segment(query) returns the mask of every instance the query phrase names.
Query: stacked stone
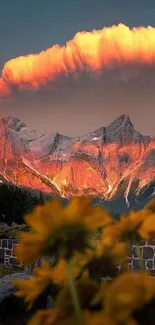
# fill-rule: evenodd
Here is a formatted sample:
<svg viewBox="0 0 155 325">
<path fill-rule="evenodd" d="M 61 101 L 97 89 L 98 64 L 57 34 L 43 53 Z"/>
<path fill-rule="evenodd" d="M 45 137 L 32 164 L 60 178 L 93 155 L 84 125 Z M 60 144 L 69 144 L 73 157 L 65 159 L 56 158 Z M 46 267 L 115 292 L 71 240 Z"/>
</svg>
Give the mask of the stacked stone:
<svg viewBox="0 0 155 325">
<path fill-rule="evenodd" d="M 1 239 L 0 242 L 0 265 L 4 265 L 5 267 L 16 266 L 22 266 L 22 264 L 17 258 L 15 255 L 15 248 L 17 244 L 18 246 L 18 241 L 14 239 Z M 142 259 L 143 265 L 145 266 L 146 270 L 149 270 L 151 275 L 155 277 L 155 240 L 151 240 L 153 241 L 141 241 L 139 246 L 140 250 L 140 254 Z M 130 250 L 130 254 L 128 260 L 129 265 L 129 269 L 132 269 L 137 270 L 140 268 L 139 263 L 139 257 L 137 256 L 136 247 L 137 246 L 133 245 Z M 24 269 L 29 273 L 32 273 L 32 268 L 40 266 L 43 259 L 39 259 L 37 262 L 32 265 L 31 265 Z M 48 260 L 52 265 L 54 261 L 54 257 L 50 258 L 45 260 Z"/>
<path fill-rule="evenodd" d="M 146 270 L 148 270 L 152 276 L 155 276 L 155 240 L 150 240 L 146 241 L 142 240 L 140 243 L 140 245 L 138 245 L 140 250 L 141 260 Z M 139 257 L 137 255 L 136 249 L 136 245 L 133 245 L 131 249 L 131 251 L 130 255 L 128 259 L 129 265 L 129 269 L 137 270 L 140 269 L 139 261 Z"/>
<path fill-rule="evenodd" d="M 17 266 L 21 266 L 21 262 L 19 261 L 15 255 L 15 248 L 18 244 L 18 240 L 14 239 L 1 239 L 0 242 L 0 264 L 6 266 L 4 267 Z"/>
</svg>

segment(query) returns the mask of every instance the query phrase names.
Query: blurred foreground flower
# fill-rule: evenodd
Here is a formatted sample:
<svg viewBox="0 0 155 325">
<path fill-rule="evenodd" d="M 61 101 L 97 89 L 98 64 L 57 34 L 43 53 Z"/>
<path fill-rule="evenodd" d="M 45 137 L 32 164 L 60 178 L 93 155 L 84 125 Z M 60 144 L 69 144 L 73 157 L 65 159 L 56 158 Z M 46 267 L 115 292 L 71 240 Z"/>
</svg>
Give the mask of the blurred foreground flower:
<svg viewBox="0 0 155 325">
<path fill-rule="evenodd" d="M 152 212 L 153 214 L 155 211 L 155 198 L 152 198 L 149 202 L 145 207 L 145 209 L 146 209 Z"/>
<path fill-rule="evenodd" d="M 68 316 L 62 312 L 60 314 L 60 311 L 56 309 L 55 311 L 49 309 L 47 310 L 42 310 L 36 313 L 33 318 L 32 318 L 28 324 L 29 325 L 76 325 L 77 323 L 76 319 L 74 315 L 75 314 Z M 108 321 L 105 317 L 104 312 L 97 312 L 93 313 L 88 311 L 83 311 L 82 316 L 82 321 L 81 325 L 115 325 L 114 323 L 109 320 Z"/>
<path fill-rule="evenodd" d="M 37 206 L 31 214 L 25 216 L 25 221 L 31 229 L 31 232 L 27 233 L 21 233 L 19 237 L 21 241 L 20 245 L 17 246 L 16 250 L 16 254 L 23 264 L 28 264 L 34 262 L 39 256 L 52 256 L 53 254 L 56 256 L 56 260 L 60 258 L 70 259 L 74 254 L 75 251 L 84 252 L 85 248 L 90 247 L 90 242 L 87 237 L 91 233 L 95 233 L 99 226 L 105 226 L 112 222 L 112 218 L 107 211 L 98 206 L 93 208 L 92 203 L 92 197 L 75 197 L 63 208 L 61 201 L 57 198 L 47 202 L 43 205 Z"/>
<path fill-rule="evenodd" d="M 132 211 L 126 216 L 122 215 L 119 221 L 116 221 L 108 225 L 104 229 L 100 239 L 103 249 L 113 249 L 115 245 L 119 242 L 126 242 L 126 244 L 129 240 L 130 242 L 134 241 L 138 242 L 142 239 L 148 240 L 146 239 L 155 239 L 155 213 L 153 213 L 149 210 L 145 209 L 144 210 L 136 211 Z"/>
<path fill-rule="evenodd" d="M 155 314 L 155 281 L 151 278 L 147 272 L 142 271 L 140 272 L 126 272 L 115 279 L 111 285 L 110 284 L 106 293 L 104 290 L 104 310 L 107 317 L 112 319 L 115 324 L 137 324 L 141 325 L 154 324 Z"/>
<path fill-rule="evenodd" d="M 60 287 L 67 285 L 68 281 L 68 274 L 66 266 L 66 262 L 62 259 L 56 266 L 52 267 L 46 262 L 43 262 L 42 266 L 34 269 L 33 271 L 35 275 L 30 277 L 29 279 L 23 280 L 16 280 L 12 281 L 12 284 L 15 285 L 18 290 L 15 292 L 15 296 L 24 298 L 25 302 L 28 303 L 28 307 L 31 308 L 33 305 L 35 301 L 40 295 L 47 287 L 51 287 L 50 293 L 52 293 L 52 286 L 58 285 Z M 80 271 L 80 266 L 74 266 L 73 264 L 72 273 L 72 274 L 75 279 L 78 275 Z"/>
<path fill-rule="evenodd" d="M 128 216 L 121 216 L 119 221 L 113 220 L 107 211 L 98 206 L 93 208 L 91 197 L 75 197 L 63 208 L 61 201 L 57 198 L 38 207 L 30 214 L 25 217 L 26 222 L 31 229 L 30 233 L 23 233 L 20 235 L 21 243 L 17 249 L 18 258 L 25 263 L 30 263 L 42 256 L 55 256 L 57 262 L 52 266 L 45 262 L 38 268 L 34 269 L 35 276 L 31 276 L 28 280 L 19 280 L 13 281 L 18 290 L 15 295 L 24 298 L 30 309 L 34 304 L 35 300 L 47 294 L 54 295 L 56 306 L 54 309 L 41 310 L 33 316 L 28 325 L 133 325 L 154 325 L 155 313 L 155 281 L 150 277 L 148 273 L 143 271 L 137 272 L 127 272 L 127 265 L 129 251 L 128 244 L 132 244 L 134 240 L 138 243 L 142 239 L 155 239 L 155 218 L 154 203 L 141 211 L 131 211 Z M 95 234 L 100 227 L 101 235 L 99 241 L 92 241 L 89 235 Z M 102 280 L 108 277 L 112 279 L 104 281 Z M 119 273 L 118 266 L 121 266 L 121 273 Z"/>
<path fill-rule="evenodd" d="M 90 279 L 86 277 L 83 277 L 83 278 L 77 281 L 75 281 L 75 285 L 79 301 L 80 301 L 80 305 L 81 309 L 89 309 L 92 300 L 97 293 L 99 289 L 99 287 L 95 282 Z M 67 285 L 62 289 L 58 295 L 56 303 L 56 308 L 57 306 L 60 310 L 68 315 L 70 315 L 74 313 L 74 307 L 72 298 L 69 286 Z"/>
<path fill-rule="evenodd" d="M 145 240 L 154 239 L 155 239 L 155 213 L 154 213 L 150 215 L 146 218 L 146 219 L 141 226 L 139 230 L 139 233 L 143 239 L 144 238 Z"/>
<path fill-rule="evenodd" d="M 96 251 L 96 255 L 99 257 L 109 257 L 109 262 L 111 259 L 112 264 L 116 266 L 120 265 L 120 266 L 125 264 L 127 263 L 127 259 L 129 255 L 129 251 L 128 247 L 127 242 L 118 242 L 114 243 L 112 247 L 109 249 L 107 249 L 107 246 L 103 244 L 103 241 L 101 241 L 97 247 Z"/>
<path fill-rule="evenodd" d="M 36 300 L 44 291 L 44 290 L 50 286 L 57 284 L 59 285 L 64 284 L 65 278 L 65 266 L 63 261 L 61 261 L 57 266 L 53 268 L 48 265 L 48 263 L 44 262 L 43 262 L 42 266 L 33 270 L 35 274 L 36 275 L 32 276 L 25 280 L 16 280 L 12 281 L 12 284 L 18 289 L 14 294 L 15 296 L 24 298 L 25 302 L 28 303 L 28 307 L 31 308 Z"/>
</svg>

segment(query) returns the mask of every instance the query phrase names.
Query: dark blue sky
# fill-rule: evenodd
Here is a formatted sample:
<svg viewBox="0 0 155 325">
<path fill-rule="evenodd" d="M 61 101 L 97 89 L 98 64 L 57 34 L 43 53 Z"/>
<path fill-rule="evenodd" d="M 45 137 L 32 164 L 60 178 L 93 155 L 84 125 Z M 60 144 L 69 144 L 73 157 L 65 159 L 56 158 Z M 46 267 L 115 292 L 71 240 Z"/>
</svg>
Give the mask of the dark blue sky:
<svg viewBox="0 0 155 325">
<path fill-rule="evenodd" d="M 48 48 L 55 44 L 63 45 L 67 41 L 72 39 L 76 32 L 85 30 L 100 29 L 105 26 L 109 26 L 120 23 L 120 22 L 132 27 L 141 25 L 146 26 L 150 25 L 155 26 L 155 0 L 80 0 L 0 0 L 0 69 L 2 69 L 4 63 L 14 57 L 31 53 L 36 53 Z M 120 114 L 124 113 L 128 113 L 138 129 L 144 133 L 154 133 L 155 105 L 154 87 L 155 83 L 153 75 L 150 83 L 142 77 L 138 86 L 135 84 L 125 88 L 119 84 L 112 89 L 104 84 L 104 93 L 102 86 L 96 85 L 85 84 L 77 89 L 73 84 L 57 96 L 51 98 L 49 95 L 36 95 L 34 100 L 19 98 L 0 103 L 0 109 L 1 115 L 10 115 L 17 116 L 22 119 L 32 127 L 42 132 L 56 132 L 78 135 L 85 133 L 101 126 L 105 125 Z"/>
<path fill-rule="evenodd" d="M 145 26 L 150 25 L 155 25 L 155 1 L 153 0 L 97 0 L 0 0 L 0 40 L 1 44 L 0 61 L 0 66 L 13 57 L 34 52 L 35 53 L 47 48 L 56 43 L 61 45 L 73 37 L 76 32 L 84 30 L 100 29 L 104 26 L 115 24 L 122 22 L 130 26 L 137 26 L 141 25 Z"/>
</svg>

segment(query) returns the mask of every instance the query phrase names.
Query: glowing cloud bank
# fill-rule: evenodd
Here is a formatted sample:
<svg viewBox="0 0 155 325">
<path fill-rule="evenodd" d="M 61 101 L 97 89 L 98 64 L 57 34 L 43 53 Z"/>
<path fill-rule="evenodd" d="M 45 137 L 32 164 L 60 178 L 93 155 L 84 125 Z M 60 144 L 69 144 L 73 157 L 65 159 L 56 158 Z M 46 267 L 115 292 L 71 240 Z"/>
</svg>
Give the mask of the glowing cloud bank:
<svg viewBox="0 0 155 325">
<path fill-rule="evenodd" d="M 37 90 L 48 85 L 49 83 L 53 83 L 58 77 L 65 76 L 76 73 L 76 71 L 91 71 L 95 73 L 102 72 L 106 68 L 113 67 L 114 65 L 135 63 L 146 64 L 155 64 L 155 28 L 148 26 L 147 28 L 143 27 L 134 28 L 130 29 L 129 27 L 122 24 L 117 25 L 119 26 L 106 27 L 101 30 L 94 30 L 91 32 L 80 32 L 75 35 L 73 39 L 67 42 L 65 46 L 55 45 L 48 49 L 37 54 L 32 54 L 25 56 L 21 56 L 10 60 L 4 64 L 0 80 L 0 97 L 10 96 L 11 92 L 12 86 L 17 87 L 17 89 L 33 89 Z"/>
</svg>

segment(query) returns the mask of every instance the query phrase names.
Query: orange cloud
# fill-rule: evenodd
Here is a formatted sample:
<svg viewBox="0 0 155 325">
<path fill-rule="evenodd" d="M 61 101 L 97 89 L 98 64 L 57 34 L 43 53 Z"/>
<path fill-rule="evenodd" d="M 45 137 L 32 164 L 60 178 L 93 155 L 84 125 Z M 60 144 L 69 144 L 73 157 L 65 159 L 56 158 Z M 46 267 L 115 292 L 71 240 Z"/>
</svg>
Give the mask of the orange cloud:
<svg viewBox="0 0 155 325">
<path fill-rule="evenodd" d="M 92 31 L 93 32 L 80 32 L 75 35 L 73 39 L 67 42 L 65 46 L 55 45 L 48 49 L 37 54 L 31 54 L 26 56 L 22 56 L 12 59 L 5 63 L 2 72 L 2 77 L 0 80 L 0 96 L 9 94 L 9 85 L 17 86 L 18 89 L 38 89 L 42 86 L 46 86 L 47 82 L 52 82 L 59 76 L 64 75 L 68 76 L 68 73 L 74 73 L 78 70 L 82 71 L 87 70 L 94 72 L 101 72 L 106 67 L 110 67 L 117 64 L 131 63 L 154 64 L 155 62 L 155 28 L 148 26 L 147 28 L 143 27 L 133 28 L 132 29 L 120 23 L 119 25 Z"/>
</svg>

